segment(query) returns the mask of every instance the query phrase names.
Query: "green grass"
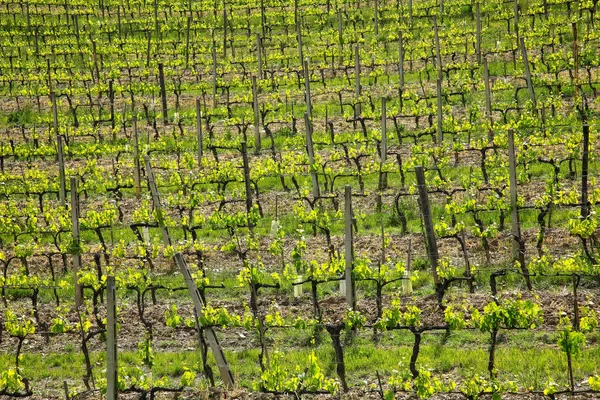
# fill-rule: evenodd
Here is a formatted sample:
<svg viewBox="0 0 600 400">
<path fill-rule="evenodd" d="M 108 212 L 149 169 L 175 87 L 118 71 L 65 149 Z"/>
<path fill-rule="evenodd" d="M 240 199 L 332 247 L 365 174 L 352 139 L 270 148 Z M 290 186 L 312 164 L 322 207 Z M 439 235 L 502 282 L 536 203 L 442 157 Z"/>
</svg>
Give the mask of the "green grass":
<svg viewBox="0 0 600 400">
<path fill-rule="evenodd" d="M 556 344 L 556 333 L 536 331 L 514 332 L 501 331 L 497 354 L 496 367 L 501 381 L 513 381 L 522 389 L 540 390 L 547 380 L 552 380 L 563 385 L 567 383 L 566 357 L 561 353 Z M 418 366 L 432 370 L 434 374 L 460 380 L 478 375 L 487 376 L 487 334 L 476 331 L 452 332 L 445 340 L 443 333 L 428 333 L 423 336 Z M 377 370 L 385 380 L 395 369 L 406 368 L 412 349 L 412 336 L 409 332 L 397 331 L 386 333 L 378 344 L 371 342 L 369 332 L 363 330 L 360 335 L 353 338 L 350 344 L 345 344 L 345 363 L 350 385 L 363 385 L 364 380 L 373 381 Z M 47 381 L 46 390 L 59 390 L 64 379 L 75 387 L 82 387 L 81 377 L 84 373 L 84 356 L 71 346 L 61 353 L 23 353 L 21 361 L 21 372 L 36 386 L 36 382 Z M 199 371 L 200 356 L 198 351 L 176 349 L 176 343 L 172 349 L 155 353 L 154 364 L 151 370 L 154 379 L 167 378 L 169 385 L 177 386 L 179 378 L 186 368 Z M 293 374 L 297 365 L 302 371 L 307 364 L 307 356 L 314 351 L 321 366 L 328 376 L 336 378 L 333 351 L 327 333 L 321 333 L 321 345 L 305 347 L 276 345 L 269 347 L 283 349 L 282 367 Z M 238 385 L 250 389 L 260 373 L 257 349 L 232 350 L 224 349 Z M 600 373 L 600 367 L 597 362 L 600 357 L 600 347 L 596 336 L 591 344 L 585 347 L 581 355 L 575 358 L 574 369 L 576 381 Z M 119 365 L 127 370 L 142 365 L 136 352 L 124 351 L 119 353 Z M 281 330 L 270 333 L 276 343 L 289 342 L 292 337 L 299 340 L 309 332 Z M 102 377 L 105 360 L 105 352 L 92 352 L 92 360 L 96 381 Z M 14 367 L 14 354 L 4 353 L 0 355 L 0 365 Z M 198 388 L 207 384 L 198 378 Z"/>
</svg>

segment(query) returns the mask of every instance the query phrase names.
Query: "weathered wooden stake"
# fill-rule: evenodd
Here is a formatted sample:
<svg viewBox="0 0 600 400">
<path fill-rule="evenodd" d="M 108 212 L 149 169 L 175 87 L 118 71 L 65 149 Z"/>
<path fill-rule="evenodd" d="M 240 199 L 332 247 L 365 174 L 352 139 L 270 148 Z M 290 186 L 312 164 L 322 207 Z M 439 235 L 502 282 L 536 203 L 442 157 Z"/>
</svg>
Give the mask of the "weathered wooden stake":
<svg viewBox="0 0 600 400">
<path fill-rule="evenodd" d="M 158 0 L 154 0 L 153 4 L 154 18 L 154 23 L 155 27 L 154 30 L 155 34 L 155 38 L 157 45 L 158 46 L 160 42 L 159 37 L 160 33 L 158 15 Z"/>
<path fill-rule="evenodd" d="M 304 62 L 303 66 L 305 83 L 305 99 L 307 112 L 310 118 L 312 119 L 312 105 L 310 85 L 309 59 L 305 59 Z"/>
<path fill-rule="evenodd" d="M 439 256 L 432 219 L 428 195 L 423 166 L 415 166 L 415 169 L 419 194 L 419 203 L 425 227 L 425 236 L 428 255 L 431 265 L 431 269 L 434 282 L 436 289 L 440 284 L 440 280 L 437 273 L 437 269 Z"/>
<path fill-rule="evenodd" d="M 225 1 L 224 0 L 223 9 L 223 57 L 226 58 L 227 54 L 227 23 L 228 25 L 227 18 L 227 9 Z"/>
<path fill-rule="evenodd" d="M 300 66 L 301 64 L 302 67 L 304 58 L 303 53 L 302 34 L 301 19 L 298 15 L 296 18 L 296 29 L 298 45 L 298 51 Z"/>
<path fill-rule="evenodd" d="M 197 159 L 198 165 L 200 168 L 202 162 L 203 154 L 203 140 L 202 121 L 201 101 L 198 97 L 196 100 L 196 130 L 198 143 L 197 154 Z"/>
<path fill-rule="evenodd" d="M 109 101 L 110 111 L 111 127 L 114 132 L 115 126 L 115 118 L 114 101 L 114 97 L 113 80 L 109 80 L 108 82 L 109 86 Z"/>
<path fill-rule="evenodd" d="M 439 77 L 436 81 L 437 99 L 437 135 L 436 144 L 441 145 L 443 141 L 443 124 L 442 95 L 442 91 L 441 80 Z"/>
<path fill-rule="evenodd" d="M 262 54 L 262 41 L 260 36 L 256 34 L 257 50 L 257 61 L 258 77 L 259 79 L 263 79 L 263 75 Z"/>
<path fill-rule="evenodd" d="M 118 368 L 117 345 L 117 324 L 116 319 L 117 315 L 116 310 L 116 291 L 115 276 L 107 276 L 107 336 L 107 369 L 106 373 L 107 381 L 107 400 L 118 400 Z"/>
<path fill-rule="evenodd" d="M 441 53 L 439 37 L 439 30 L 438 25 L 437 16 L 433 16 L 434 26 L 434 35 L 435 43 L 436 61 L 437 75 L 439 80 L 441 81 L 442 77 L 442 70 Z"/>
<path fill-rule="evenodd" d="M 344 43 L 343 34 L 343 19 L 341 10 L 338 10 L 337 15 L 337 19 L 338 25 L 337 23 L 338 35 L 338 43 L 339 53 L 338 62 L 341 67 L 343 64 L 343 47 Z"/>
<path fill-rule="evenodd" d="M 77 190 L 77 177 L 70 177 L 71 193 L 71 210 L 72 228 L 73 246 L 72 255 L 73 269 L 75 284 L 75 305 L 78 309 L 83 303 L 83 290 L 82 286 L 78 281 L 78 273 L 81 266 L 81 260 L 79 215 L 79 200 Z"/>
<path fill-rule="evenodd" d="M 266 33 L 265 32 L 265 28 L 266 20 L 265 9 L 264 0 L 261 0 L 260 2 L 261 16 L 261 33 L 262 37 L 265 37 Z"/>
<path fill-rule="evenodd" d="M 133 115 L 132 118 L 133 131 L 134 141 L 134 156 L 133 154 L 134 160 L 134 181 L 136 193 L 136 198 L 140 200 L 141 194 L 141 171 L 140 166 L 139 143 L 139 139 L 137 127 L 137 119 L 136 115 Z"/>
<path fill-rule="evenodd" d="M 581 215 L 583 219 L 589 217 L 590 213 L 588 202 L 588 175 L 589 153 L 589 126 L 586 122 L 583 126 L 583 143 L 582 166 L 582 178 L 581 211 Z"/>
<path fill-rule="evenodd" d="M 378 28 L 379 22 L 378 0 L 374 0 L 374 31 L 375 37 L 377 37 L 379 32 Z"/>
<path fill-rule="evenodd" d="M 511 207 L 512 231 L 513 239 L 513 259 L 517 260 L 519 256 L 518 253 L 520 248 L 519 243 L 521 239 L 520 232 L 520 228 L 517 198 L 517 186 L 516 163 L 516 158 L 514 144 L 514 129 L 508 129 L 508 144 L 509 166 L 510 197 Z"/>
<path fill-rule="evenodd" d="M 520 43 L 519 28 L 519 4 L 518 0 L 514 0 L 513 2 L 514 22 L 514 30 L 516 37 L 516 44 L 518 48 Z"/>
<path fill-rule="evenodd" d="M 217 63 L 216 48 L 216 44 L 213 37 L 212 48 L 212 88 L 213 104 L 213 108 L 217 108 Z"/>
<path fill-rule="evenodd" d="M 578 84 L 579 70 L 579 52 L 577 23 L 572 21 L 573 42 L 573 50 L 574 70 L 574 74 L 573 78 L 574 82 L 574 98 L 577 99 L 579 90 Z"/>
<path fill-rule="evenodd" d="M 525 280 L 530 291 L 532 289 L 530 279 L 528 275 L 528 270 L 525 263 L 525 246 L 521 237 L 517 195 L 517 187 L 516 156 L 514 142 L 514 129 L 508 129 L 508 144 L 509 166 L 510 199 L 511 205 L 511 214 L 512 228 L 511 232 L 513 240 L 513 260 L 518 261 L 524 274 Z"/>
<path fill-rule="evenodd" d="M 381 173 L 380 177 L 380 190 L 382 191 L 387 188 L 387 172 L 384 171 L 384 166 L 387 160 L 387 121 L 386 102 L 386 98 L 382 96 L 382 109 L 381 124 L 382 134 L 380 154 L 380 169 Z"/>
<path fill-rule="evenodd" d="M 186 34 L 186 38 L 185 65 L 185 69 L 187 69 L 189 64 L 190 43 L 190 39 L 191 23 L 192 19 L 191 15 L 187 17 Z"/>
<path fill-rule="evenodd" d="M 346 304 L 352 309 L 356 309 L 355 290 L 352 272 L 354 255 L 353 248 L 353 232 L 352 228 L 353 224 L 352 203 L 352 189 L 350 185 L 345 185 L 345 209 L 344 213 L 345 225 L 344 237 L 345 261 Z"/>
<path fill-rule="evenodd" d="M 401 97 L 405 82 L 403 81 L 405 80 L 404 73 L 404 54 L 403 37 L 403 33 L 401 30 L 399 33 L 399 77 L 400 95 Z"/>
<path fill-rule="evenodd" d="M 164 74 L 164 65 L 161 63 L 158 64 L 159 76 L 159 80 L 162 103 L 163 119 L 163 124 L 166 125 L 168 124 L 168 119 L 167 98 Z"/>
<path fill-rule="evenodd" d="M 246 142 L 241 142 L 241 149 L 243 161 L 243 170 L 245 187 L 246 207 L 248 217 L 252 209 L 253 204 L 252 199 L 252 194 L 250 178 L 250 173 L 248 157 L 247 152 L 247 146 Z M 253 227 L 252 227 L 248 218 L 248 227 L 251 231 Z"/>
<path fill-rule="evenodd" d="M 65 207 L 66 203 L 66 184 L 65 171 L 63 149 L 63 139 L 59 132 L 58 120 L 58 116 L 56 96 L 54 92 L 52 92 L 51 95 L 52 100 L 54 132 L 56 136 L 57 142 L 57 156 L 59 167 L 59 199 L 61 206 Z"/>
<path fill-rule="evenodd" d="M 489 120 L 490 126 L 488 133 L 488 143 L 492 144 L 494 140 L 493 122 L 491 102 L 491 97 L 490 80 L 488 64 L 487 57 L 483 57 L 484 74 L 485 96 L 485 108 L 486 116 Z"/>
<path fill-rule="evenodd" d="M 412 243 L 410 237 L 408 240 L 407 261 L 407 265 L 403 277 L 402 284 L 403 294 L 406 295 L 411 294 L 413 290 L 412 286 L 412 282 L 410 279 L 411 274 L 412 252 Z"/>
<path fill-rule="evenodd" d="M 146 172 L 147 178 L 153 199 L 155 213 L 157 222 L 161 230 L 164 246 L 170 246 L 172 245 L 170 236 L 168 231 L 168 227 L 165 225 L 164 216 L 164 212 L 161 205 L 158 191 L 152 167 L 150 161 L 150 157 L 145 154 L 144 159 L 146 168 Z"/>
<path fill-rule="evenodd" d="M 253 104 L 254 120 L 255 142 L 254 152 L 256 156 L 260 153 L 261 147 L 260 123 L 260 119 L 258 99 L 257 84 L 257 80 L 256 76 L 252 76 L 252 86 Z"/>
<path fill-rule="evenodd" d="M 362 116 L 361 104 L 360 100 L 361 92 L 361 84 L 360 77 L 361 71 L 360 62 L 359 47 L 356 43 L 354 47 L 355 53 L 355 87 L 356 109 L 356 117 Z"/>
<path fill-rule="evenodd" d="M 534 110 L 537 108 L 536 98 L 532 81 L 530 69 L 528 61 L 527 51 L 525 45 L 524 38 L 521 38 L 520 43 L 524 65 L 525 71 L 525 77 L 531 101 L 533 102 Z"/>
<path fill-rule="evenodd" d="M 314 170 L 313 166 L 315 162 L 314 153 L 313 143 L 312 138 L 312 125 L 308 113 L 304 114 L 306 137 L 306 141 L 307 151 L 309 159 L 309 170 L 311 175 L 312 187 L 312 194 L 315 199 L 320 197 L 320 191 L 317 172 Z"/>
<path fill-rule="evenodd" d="M 481 10 L 481 5 L 479 1 L 477 1 L 476 4 L 476 50 L 477 64 L 481 64 L 481 44 L 482 36 L 481 38 L 482 33 Z"/>
<path fill-rule="evenodd" d="M 226 388 L 232 388 L 234 385 L 234 379 L 224 354 L 217 337 L 212 327 L 208 326 L 202 328 L 212 352 L 220 372 L 221 378 Z M 204 304 L 194 280 L 193 280 L 190 270 L 181 253 L 179 252 L 174 254 L 173 258 L 184 278 L 193 301 L 196 312 L 199 318 L 203 315 Z M 165 225 L 158 191 L 149 157 L 145 155 L 145 160 L 147 172 L 148 180 L 157 216 L 157 221 L 163 233 L 163 241 L 166 246 L 171 245 L 171 240 L 167 229 Z"/>
<path fill-rule="evenodd" d="M 152 34 L 150 30 L 149 30 L 147 31 L 146 32 L 147 43 L 146 50 L 146 67 L 148 68 L 150 64 L 151 46 L 151 38 Z M 94 60 L 95 58 L 95 52 L 94 54 Z M 95 49 L 95 44 L 94 47 Z"/>
</svg>

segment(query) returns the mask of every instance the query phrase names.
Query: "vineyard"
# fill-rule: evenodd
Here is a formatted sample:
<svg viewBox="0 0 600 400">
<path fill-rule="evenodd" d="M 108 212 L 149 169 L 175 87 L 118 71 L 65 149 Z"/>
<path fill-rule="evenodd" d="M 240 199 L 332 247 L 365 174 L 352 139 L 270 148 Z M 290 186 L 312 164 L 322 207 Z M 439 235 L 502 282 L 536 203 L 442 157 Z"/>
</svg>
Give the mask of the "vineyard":
<svg viewBox="0 0 600 400">
<path fill-rule="evenodd" d="M 600 216 L 600 141 L 600 23 L 597 0 L 191 0 L 187 1 L 143 0 L 0 0 L 0 397 L 33 399 L 334 398 L 361 399 L 600 399 Z"/>
</svg>

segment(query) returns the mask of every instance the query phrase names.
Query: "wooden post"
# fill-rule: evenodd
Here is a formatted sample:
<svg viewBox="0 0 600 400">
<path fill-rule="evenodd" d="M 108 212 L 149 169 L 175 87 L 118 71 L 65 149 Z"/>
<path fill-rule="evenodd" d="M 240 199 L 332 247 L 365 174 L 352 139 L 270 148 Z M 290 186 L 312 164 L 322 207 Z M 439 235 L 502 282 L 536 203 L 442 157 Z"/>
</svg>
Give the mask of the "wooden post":
<svg viewBox="0 0 600 400">
<path fill-rule="evenodd" d="M 160 43 L 159 38 L 160 31 L 159 27 L 158 14 L 158 0 L 154 0 L 153 4 L 154 14 L 155 34 L 155 38 L 157 45 Z"/>
<path fill-rule="evenodd" d="M 54 92 L 52 88 L 52 79 L 51 66 L 50 59 L 48 58 L 46 59 L 47 69 L 47 82 L 51 96 L 55 93 Z M 95 56 L 95 42 L 92 42 L 94 51 L 94 58 Z M 38 29 L 36 26 L 36 30 Z M 92 73 L 92 77 L 93 79 L 93 75 Z"/>
<path fill-rule="evenodd" d="M 187 17 L 186 34 L 186 41 L 185 62 L 185 69 L 189 68 L 188 67 L 189 62 L 190 44 L 190 40 L 191 22 L 192 18 L 191 15 Z"/>
<path fill-rule="evenodd" d="M 58 152 L 59 174 L 59 198 L 61 206 L 66 206 L 66 190 L 65 173 L 65 169 L 63 153 L 63 139 L 61 135 L 57 135 Z"/>
<path fill-rule="evenodd" d="M 198 97 L 196 100 L 196 130 L 198 143 L 197 156 L 198 167 L 200 167 L 203 156 L 203 142 L 202 121 L 201 101 Z"/>
<path fill-rule="evenodd" d="M 516 37 L 516 44 L 518 48 L 520 43 L 519 28 L 519 5 L 518 0 L 514 0 L 513 2 L 514 22 L 514 30 Z"/>
<path fill-rule="evenodd" d="M 516 162 L 516 158 L 514 144 L 514 129 L 508 129 L 508 144 L 509 166 L 510 197 L 511 207 L 512 231 L 513 239 L 513 259 L 516 260 L 519 258 L 519 252 L 520 248 L 519 243 L 521 241 L 519 217 L 517 199 L 517 185 Z"/>
<path fill-rule="evenodd" d="M 136 193 L 136 198 L 140 200 L 141 194 L 141 172 L 140 167 L 139 144 L 139 139 L 137 127 L 137 119 L 136 115 L 132 115 L 132 120 L 134 140 L 134 156 L 133 154 L 134 160 L 134 181 Z"/>
<path fill-rule="evenodd" d="M 118 400 L 118 367 L 117 346 L 116 297 L 116 291 L 115 276 L 107 276 L 107 338 L 107 369 L 106 373 L 107 383 L 107 400 Z"/>
<path fill-rule="evenodd" d="M 590 213 L 588 202 L 588 180 L 589 146 L 589 126 L 586 122 L 583 126 L 583 143 L 582 166 L 582 174 L 581 215 L 583 219 L 589 217 Z"/>
<path fill-rule="evenodd" d="M 260 36 L 256 34 L 257 52 L 257 61 L 258 77 L 259 79 L 263 79 L 263 75 L 262 56 L 262 41 Z"/>
<path fill-rule="evenodd" d="M 409 21 L 409 22 L 411 29 L 413 26 L 413 0 L 408 0 Z"/>
<path fill-rule="evenodd" d="M 150 64 L 151 44 L 151 31 L 149 30 L 147 31 L 146 32 L 147 39 L 146 54 L 146 67 L 148 68 Z M 95 52 L 94 54 L 94 59 L 95 57 Z M 94 47 L 95 49 L 95 44 Z"/>
<path fill-rule="evenodd" d="M 383 171 L 384 169 L 384 165 L 387 160 L 387 121 L 386 102 L 386 98 L 382 96 L 382 109 L 381 124 L 382 134 L 380 156 L 380 172 L 381 170 L 380 188 L 381 192 L 387 188 L 387 173 Z"/>
<path fill-rule="evenodd" d="M 524 37 L 520 39 L 522 55 L 525 69 L 525 77 L 527 84 L 529 92 L 530 98 L 533 101 L 534 111 L 537 107 L 536 98 L 532 81 L 531 74 L 529 66 L 527 52 L 524 41 Z"/>
<path fill-rule="evenodd" d="M 442 80 L 442 70 L 441 53 L 439 37 L 439 32 L 438 25 L 437 16 L 433 16 L 434 26 L 434 33 L 435 45 L 436 59 L 436 63 L 438 79 Z"/>
<path fill-rule="evenodd" d="M 158 224 L 161 230 L 164 246 L 171 246 L 171 241 L 167 226 L 165 225 L 164 216 L 164 212 L 160 203 L 159 193 L 157 188 L 155 179 L 149 156 L 145 154 L 144 158 L 146 169 L 146 173 L 151 193 L 153 199 L 154 209 L 156 213 L 156 219 Z"/>
<path fill-rule="evenodd" d="M 217 67 L 216 44 L 213 37 L 212 48 L 212 86 L 213 104 L 213 108 L 217 108 L 217 71 L 216 73 Z"/>
<path fill-rule="evenodd" d="M 223 57 L 225 58 L 227 55 L 227 10 L 226 3 L 224 0 L 223 5 Z"/>
<path fill-rule="evenodd" d="M 39 27 L 36 26 L 34 32 L 35 53 L 36 56 L 39 56 L 40 52 L 39 51 Z M 93 80 L 93 75 L 92 78 Z"/>
<path fill-rule="evenodd" d="M 234 379 L 224 353 L 213 328 L 209 326 L 202 328 L 208 343 L 215 359 L 222 380 L 225 387 L 230 389 L 234 387 Z M 173 255 L 175 262 L 183 276 L 193 301 L 196 312 L 199 318 L 203 315 L 204 304 L 194 280 L 191 275 L 191 273 L 182 253 L 178 252 Z"/>
<path fill-rule="evenodd" d="M 341 10 L 338 10 L 337 14 L 338 20 L 337 29 L 338 27 L 338 39 L 339 55 L 338 62 L 341 67 L 343 64 L 343 47 L 344 43 L 343 36 L 343 21 L 342 14 Z"/>
<path fill-rule="evenodd" d="M 114 99 L 113 80 L 112 79 L 108 81 L 109 89 L 109 95 L 110 111 L 111 127 L 114 132 L 115 126 L 115 120 Z"/>
<path fill-rule="evenodd" d="M 252 198 L 252 194 L 250 178 L 250 173 L 246 142 L 241 142 L 241 149 L 243 161 L 243 169 L 245 188 L 246 203 L 246 207 L 247 215 L 249 216 L 253 205 Z M 253 229 L 248 220 L 248 228 L 251 230 Z"/>
<path fill-rule="evenodd" d="M 488 133 L 488 143 L 493 144 L 494 139 L 493 122 L 491 102 L 491 96 L 490 81 L 488 64 L 487 57 L 483 57 L 484 74 L 485 96 L 485 108 L 486 116 L 489 120 L 490 126 Z"/>
<path fill-rule="evenodd" d="M 25 3 L 26 20 L 27 28 L 27 32 L 30 33 L 31 33 L 32 30 L 31 25 L 30 12 L 29 7 L 29 3 Z M 28 38 L 28 44 L 29 42 L 29 36 Z"/>
<path fill-rule="evenodd" d="M 574 71 L 574 98 L 577 99 L 578 95 L 578 83 L 579 69 L 578 52 L 579 54 L 577 22 L 572 22 L 573 42 L 573 49 Z"/>
<path fill-rule="evenodd" d="M 476 51 L 477 63 L 481 65 L 481 42 L 482 38 L 481 37 L 482 33 L 481 10 L 481 5 L 479 1 L 476 1 Z"/>
<path fill-rule="evenodd" d="M 525 245 L 521 237 L 519 216 L 517 200 L 517 190 L 516 157 L 514 142 L 514 130 L 509 128 L 508 133 L 509 172 L 510 191 L 511 211 L 513 246 L 513 260 L 517 260 L 521 267 L 528 289 L 532 291 L 532 286 L 528 269 L 525 263 Z"/>
<path fill-rule="evenodd" d="M 298 0 L 294 0 L 294 21 L 297 22 L 299 18 L 298 11 L 299 13 L 299 2 Z"/>
<path fill-rule="evenodd" d="M 65 16 L 66 26 L 70 28 L 71 23 L 70 19 L 71 19 L 69 11 L 69 6 L 68 2 L 65 1 L 64 4 Z"/>
<path fill-rule="evenodd" d="M 212 327 L 208 326 L 202 328 L 212 352 L 220 372 L 221 378 L 226 388 L 232 388 L 234 385 L 234 380 L 225 356 Z M 184 278 L 193 301 L 198 318 L 202 316 L 204 304 L 187 264 L 181 253 L 178 252 L 174 254 L 173 258 Z M 166 246 L 171 244 L 171 240 L 164 223 L 158 190 L 155 182 L 152 168 L 149 157 L 145 156 L 148 180 L 155 208 L 159 217 L 157 221 L 163 233 L 163 241 Z"/>
<path fill-rule="evenodd" d="M 70 177 L 71 193 L 71 213 L 72 225 L 73 247 L 72 251 L 73 263 L 73 270 L 75 282 L 75 304 L 76 308 L 80 307 L 83 303 L 83 290 L 82 286 L 78 281 L 78 273 L 81 266 L 80 232 L 79 219 L 79 200 L 77 190 L 77 177 Z"/>
<path fill-rule="evenodd" d="M 303 54 L 302 33 L 301 22 L 301 18 L 298 16 L 296 16 L 296 29 L 297 33 L 298 49 L 299 60 L 301 67 L 303 64 L 304 57 Z"/>
<path fill-rule="evenodd" d="M 56 136 L 57 140 L 57 156 L 59 167 L 59 199 L 61 206 L 65 207 L 66 203 L 66 189 L 65 170 L 63 152 L 63 144 L 62 137 L 59 132 L 58 117 L 56 94 L 53 91 L 51 94 L 52 101 L 53 117 L 53 122 L 54 132 Z"/>
<path fill-rule="evenodd" d="M 431 265 L 433 279 L 436 289 L 440 284 L 440 280 L 437 273 L 437 269 L 439 257 L 435 234 L 432 219 L 427 189 L 425 179 L 424 170 L 422 166 L 415 166 L 415 169 L 419 194 L 419 203 L 425 227 L 425 236 L 428 255 Z"/>
<path fill-rule="evenodd" d="M 385 226 L 385 221 L 383 217 L 380 222 L 381 222 L 381 251 L 380 266 L 385 264 L 386 262 L 386 255 Z"/>
<path fill-rule="evenodd" d="M 353 239 L 352 222 L 353 218 L 352 209 L 352 190 L 350 185 L 345 185 L 345 209 L 344 213 L 345 225 L 344 237 L 345 259 L 345 269 L 346 297 L 346 301 L 349 308 L 354 309 L 356 308 L 354 281 L 352 277 L 353 257 L 354 259 L 353 248 Z"/>
<path fill-rule="evenodd" d="M 403 277 L 402 284 L 403 294 L 406 295 L 412 294 L 413 289 L 412 288 L 412 282 L 410 279 L 411 273 L 412 251 L 412 246 L 411 237 L 408 240 L 407 261 L 407 265 Z"/>
<path fill-rule="evenodd" d="M 312 193 L 314 198 L 320 197 L 320 191 L 318 181 L 318 177 L 317 172 L 312 168 L 315 162 L 314 155 L 314 151 L 312 139 L 312 125 L 307 112 L 306 114 L 305 112 L 304 117 L 306 129 L 306 143 L 310 166 L 309 165 L 309 170 L 311 175 L 312 187 Z"/>
<path fill-rule="evenodd" d="M 164 65 L 161 63 L 158 64 L 159 76 L 159 80 L 162 102 L 163 120 L 163 124 L 166 125 L 168 124 L 168 115 L 167 102 L 165 82 L 164 73 Z"/>
<path fill-rule="evenodd" d="M 256 76 L 252 76 L 252 87 L 253 103 L 254 121 L 255 141 L 254 154 L 257 155 L 260 153 L 261 147 L 260 124 L 260 118 L 258 101 L 257 84 L 257 80 Z"/>
<path fill-rule="evenodd" d="M 360 72 L 361 74 L 359 49 L 358 44 L 355 44 L 354 48 L 355 52 L 355 87 L 356 109 L 356 118 L 362 115 L 360 99 L 361 91 Z"/>
<path fill-rule="evenodd" d="M 261 0 L 260 2 L 261 16 L 261 34 L 263 38 L 265 35 L 265 26 L 266 22 L 265 9 L 264 0 Z"/>
<path fill-rule="evenodd" d="M 375 38 L 377 41 L 378 31 L 378 12 L 378 0 L 374 0 L 374 30 Z"/>
<path fill-rule="evenodd" d="M 304 66 L 305 92 L 305 99 L 307 112 L 310 118 L 312 119 L 312 105 L 311 96 L 310 83 L 309 62 L 307 58 L 306 60 L 304 60 Z"/>
<path fill-rule="evenodd" d="M 74 27 L 76 34 L 76 38 L 78 47 L 80 47 L 80 32 L 78 19 L 78 15 L 76 14 L 74 15 L 73 16 L 74 23 Z"/>
<path fill-rule="evenodd" d="M 404 58 L 403 37 L 403 33 L 401 30 L 399 33 L 399 77 L 400 95 L 401 97 L 404 86 L 404 79 L 405 81 L 404 72 Z"/>
<path fill-rule="evenodd" d="M 439 77 L 436 81 L 437 97 L 437 137 L 436 144 L 441 145 L 443 141 L 443 123 L 442 100 L 442 91 L 441 80 Z"/>
<path fill-rule="evenodd" d="M 100 72 L 98 62 L 98 56 L 97 51 L 96 40 L 92 41 L 92 57 L 94 65 L 94 69 L 95 69 L 97 82 L 100 81 Z"/>
</svg>

